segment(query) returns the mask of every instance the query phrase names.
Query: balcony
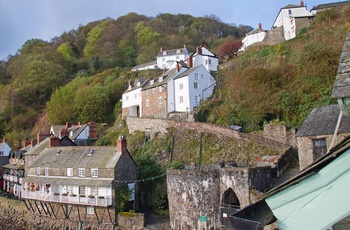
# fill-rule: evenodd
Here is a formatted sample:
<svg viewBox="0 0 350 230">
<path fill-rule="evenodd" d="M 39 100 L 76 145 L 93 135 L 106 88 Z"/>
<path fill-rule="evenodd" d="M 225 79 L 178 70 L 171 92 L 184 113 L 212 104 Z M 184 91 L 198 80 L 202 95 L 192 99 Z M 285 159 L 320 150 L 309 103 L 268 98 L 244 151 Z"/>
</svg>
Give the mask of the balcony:
<svg viewBox="0 0 350 230">
<path fill-rule="evenodd" d="M 74 195 L 76 196 L 62 194 L 52 193 L 47 193 L 38 191 L 34 191 L 26 190 L 22 192 L 22 199 L 41 200 L 41 201 L 54 202 L 70 204 L 76 204 L 94 206 L 100 206 L 104 207 L 111 206 L 112 204 L 112 198 L 111 196 L 103 197 L 97 196 L 99 197 L 81 197 L 78 195 Z"/>
</svg>

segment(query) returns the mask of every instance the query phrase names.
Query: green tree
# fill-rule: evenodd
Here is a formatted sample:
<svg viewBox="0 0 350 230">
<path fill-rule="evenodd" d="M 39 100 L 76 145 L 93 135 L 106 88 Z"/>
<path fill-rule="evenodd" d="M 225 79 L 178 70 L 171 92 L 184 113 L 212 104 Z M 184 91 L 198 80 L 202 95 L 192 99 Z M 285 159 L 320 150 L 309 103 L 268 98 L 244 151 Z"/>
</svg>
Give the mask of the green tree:
<svg viewBox="0 0 350 230">
<path fill-rule="evenodd" d="M 159 41 L 160 35 L 160 34 L 151 27 L 145 25 L 145 22 L 141 21 L 135 27 L 137 42 L 140 46 L 145 45 L 147 45 L 151 43 Z"/>
<path fill-rule="evenodd" d="M 67 43 L 63 43 L 57 48 L 57 52 L 61 53 L 65 58 L 66 59 L 70 61 L 74 59 L 74 53 L 72 49 L 69 44 L 69 43 L 65 42 Z"/>
<path fill-rule="evenodd" d="M 104 30 L 110 22 L 110 20 L 105 20 L 107 21 L 102 21 L 101 23 L 97 25 L 88 33 L 87 42 L 87 43 L 83 51 L 85 56 L 89 56 L 93 55 L 94 51 L 94 46 L 95 44 L 102 35 L 104 31 Z"/>
</svg>

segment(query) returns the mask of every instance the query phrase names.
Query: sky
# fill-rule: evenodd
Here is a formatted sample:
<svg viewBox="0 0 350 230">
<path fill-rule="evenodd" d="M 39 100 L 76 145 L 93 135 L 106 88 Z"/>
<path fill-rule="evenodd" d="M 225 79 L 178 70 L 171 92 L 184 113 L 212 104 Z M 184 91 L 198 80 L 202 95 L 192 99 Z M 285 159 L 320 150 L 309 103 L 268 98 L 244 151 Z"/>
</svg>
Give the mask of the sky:
<svg viewBox="0 0 350 230">
<path fill-rule="evenodd" d="M 257 29 L 258 23 L 262 23 L 263 29 L 270 29 L 275 19 L 281 8 L 289 4 L 299 5 L 301 0 L 216 0 L 212 1 L 204 0 L 178 0 L 174 1 L 160 0 L 50 0 L 0 0 L 0 60 L 6 60 L 9 55 L 14 55 L 28 39 L 40 39 L 49 41 L 53 38 L 73 29 L 77 29 L 81 25 L 85 25 L 90 22 L 107 18 L 107 17 L 115 19 L 131 12 L 154 17 L 161 13 L 184 14 L 189 14 L 196 17 L 200 17 L 213 14 L 220 18 L 222 22 L 230 24 L 241 25 L 248 25 Z M 308 10 L 317 5 L 327 3 L 339 1 L 325 0 L 303 0 Z"/>
</svg>

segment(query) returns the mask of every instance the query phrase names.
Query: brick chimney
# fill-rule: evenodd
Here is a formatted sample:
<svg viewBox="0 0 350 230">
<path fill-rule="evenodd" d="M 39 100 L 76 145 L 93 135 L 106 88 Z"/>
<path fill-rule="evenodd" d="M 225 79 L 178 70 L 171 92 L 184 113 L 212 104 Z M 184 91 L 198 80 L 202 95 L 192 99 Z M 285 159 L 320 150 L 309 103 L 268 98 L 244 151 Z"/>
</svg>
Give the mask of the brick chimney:
<svg viewBox="0 0 350 230">
<path fill-rule="evenodd" d="M 258 26 L 259 31 L 262 31 L 262 23 L 259 23 Z"/>
<path fill-rule="evenodd" d="M 163 52 L 163 50 L 161 46 L 160 48 L 160 52 Z"/>
<path fill-rule="evenodd" d="M 37 144 L 37 140 L 33 139 L 31 140 L 31 144 L 30 144 L 32 147 L 36 145 Z"/>
<path fill-rule="evenodd" d="M 304 4 L 303 0 L 301 0 L 300 5 L 300 6 L 304 6 Z"/>
<path fill-rule="evenodd" d="M 77 125 L 80 126 L 82 125 L 81 121 L 79 121 Z"/>
<path fill-rule="evenodd" d="M 184 49 L 187 49 L 187 45 L 188 44 L 184 43 Z"/>
<path fill-rule="evenodd" d="M 118 136 L 120 137 L 116 140 L 117 146 L 117 153 L 122 153 L 122 155 L 127 155 L 127 143 L 126 139 L 122 136 Z"/>
<path fill-rule="evenodd" d="M 196 50 L 196 54 L 201 55 L 202 54 L 202 50 L 200 46 L 197 46 Z"/>
<path fill-rule="evenodd" d="M 48 137 L 51 137 L 51 134 L 49 133 L 38 133 L 37 138 L 37 143 L 39 143 Z"/>
<path fill-rule="evenodd" d="M 187 66 L 190 68 L 194 67 L 193 66 L 193 61 L 191 56 L 190 55 L 187 59 Z"/>
<path fill-rule="evenodd" d="M 66 128 L 62 128 L 59 132 L 59 137 L 62 138 L 64 136 L 69 137 L 69 132 Z"/>
<path fill-rule="evenodd" d="M 70 128 L 72 125 L 72 123 L 66 122 L 66 129 Z"/>
<path fill-rule="evenodd" d="M 23 143 L 24 148 L 25 147 L 31 145 L 31 142 L 33 141 L 29 140 L 25 140 Z M 4 142 L 5 142 L 5 141 L 4 140 Z"/>
<path fill-rule="evenodd" d="M 49 138 L 49 147 L 55 147 L 60 146 L 60 142 L 59 144 L 60 138 L 56 136 L 54 138 L 53 136 Z"/>
<path fill-rule="evenodd" d="M 89 138 L 97 139 L 97 124 L 94 122 L 90 122 L 88 123 L 89 127 Z"/>
<path fill-rule="evenodd" d="M 130 79 L 128 82 L 128 89 L 131 89 L 134 85 L 134 84 Z"/>
<path fill-rule="evenodd" d="M 176 72 L 179 72 L 180 71 L 180 67 L 178 63 L 176 63 Z"/>
</svg>

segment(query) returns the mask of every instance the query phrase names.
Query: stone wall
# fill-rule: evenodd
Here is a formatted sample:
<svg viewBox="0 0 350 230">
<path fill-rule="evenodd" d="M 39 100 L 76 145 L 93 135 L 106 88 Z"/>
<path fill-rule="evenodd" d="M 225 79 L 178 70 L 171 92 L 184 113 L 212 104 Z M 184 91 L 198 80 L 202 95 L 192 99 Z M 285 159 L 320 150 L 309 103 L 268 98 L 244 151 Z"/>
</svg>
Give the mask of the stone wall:
<svg viewBox="0 0 350 230">
<path fill-rule="evenodd" d="M 240 208 L 245 207 L 257 201 L 262 193 L 258 191 L 264 191 L 270 186 L 271 180 L 271 173 L 269 167 L 243 168 L 229 167 L 231 168 L 225 168 L 209 170 L 167 170 L 167 185 L 169 206 L 170 224 L 172 229 L 220 229 L 221 225 L 221 215 L 220 210 L 224 195 L 231 188 L 239 200 Z M 199 217 L 206 217 L 204 221 Z"/>
<path fill-rule="evenodd" d="M 271 123 L 264 125 L 264 130 L 263 134 L 265 138 L 271 139 L 277 142 L 288 144 L 287 138 L 287 134 L 285 125 L 276 123 Z"/>
<path fill-rule="evenodd" d="M 118 214 L 118 223 L 120 227 L 118 228 L 121 230 L 144 230 L 145 228 L 145 215 L 142 213 L 120 213 L 122 214 Z"/>
<path fill-rule="evenodd" d="M 273 45 L 278 44 L 284 42 L 283 27 L 277 27 L 268 31 L 263 41 L 264 44 L 269 45 Z"/>
<path fill-rule="evenodd" d="M 333 135 L 320 135 L 318 136 L 311 136 L 297 137 L 298 145 L 298 155 L 299 159 L 300 169 L 301 170 L 312 164 L 315 160 L 317 160 L 314 155 L 313 146 L 313 139 L 317 139 L 326 138 L 327 148 L 328 149 L 329 149 L 333 138 Z M 342 134 L 338 134 L 335 141 L 333 145 L 334 146 L 345 138 L 349 136 L 350 134 L 348 133 L 344 133 Z"/>
</svg>

